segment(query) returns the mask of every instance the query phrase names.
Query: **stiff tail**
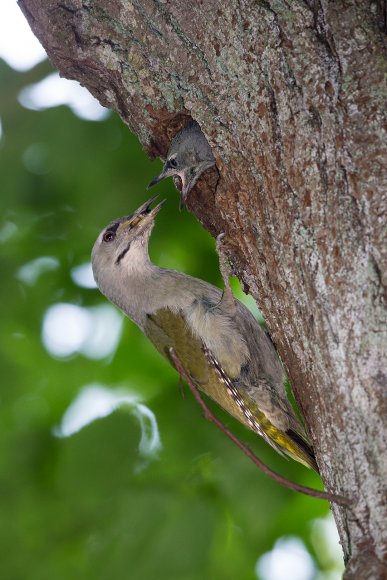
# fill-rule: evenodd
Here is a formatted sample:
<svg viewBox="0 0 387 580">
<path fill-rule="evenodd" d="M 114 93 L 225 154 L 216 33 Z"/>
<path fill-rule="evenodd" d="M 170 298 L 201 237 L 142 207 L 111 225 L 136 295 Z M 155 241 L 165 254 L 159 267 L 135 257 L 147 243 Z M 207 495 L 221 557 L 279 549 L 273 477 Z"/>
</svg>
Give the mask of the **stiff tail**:
<svg viewBox="0 0 387 580">
<path fill-rule="evenodd" d="M 291 453 L 290 449 L 286 451 L 292 455 L 297 461 L 303 460 L 302 462 L 310 467 L 319 473 L 319 469 L 318 467 L 313 449 L 309 443 L 300 435 L 295 431 L 290 429 L 285 432 L 295 445 L 297 452 L 295 456 Z"/>
<path fill-rule="evenodd" d="M 313 469 L 319 474 L 319 470 L 316 461 L 313 449 L 309 443 L 299 433 L 292 429 L 288 429 L 287 431 L 283 431 L 273 425 L 269 419 L 254 405 L 251 408 L 254 413 L 252 417 L 252 421 L 248 422 L 249 427 L 263 437 L 265 441 L 271 445 L 277 452 L 284 456 L 288 456 L 301 463 L 305 466 Z"/>
</svg>

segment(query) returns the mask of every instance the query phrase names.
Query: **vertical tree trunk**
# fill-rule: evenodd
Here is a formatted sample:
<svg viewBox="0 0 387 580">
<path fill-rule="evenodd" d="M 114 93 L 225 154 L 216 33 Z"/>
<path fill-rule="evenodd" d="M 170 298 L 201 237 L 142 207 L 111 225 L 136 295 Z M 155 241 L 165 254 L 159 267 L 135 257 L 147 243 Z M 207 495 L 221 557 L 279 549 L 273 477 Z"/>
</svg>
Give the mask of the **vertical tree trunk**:
<svg viewBox="0 0 387 580">
<path fill-rule="evenodd" d="M 384 2 L 361 0 L 269 0 L 186 3 L 177 1 L 63 0 L 18 0 L 32 28 L 63 75 L 80 81 L 106 106 L 114 109 L 137 135 L 150 155 L 165 155 L 171 137 L 190 115 L 199 122 L 213 149 L 219 171 L 208 172 L 191 193 L 188 206 L 213 234 L 225 231 L 229 255 L 242 282 L 257 300 L 285 366 L 312 436 L 325 486 L 355 500 L 353 512 L 333 507 L 345 555 L 348 578 L 384 578 L 387 546 L 386 517 L 386 434 L 383 425 L 386 409 L 385 348 L 386 344 L 385 303 L 386 272 L 384 263 L 385 189 L 385 57 L 386 8 Z"/>
</svg>

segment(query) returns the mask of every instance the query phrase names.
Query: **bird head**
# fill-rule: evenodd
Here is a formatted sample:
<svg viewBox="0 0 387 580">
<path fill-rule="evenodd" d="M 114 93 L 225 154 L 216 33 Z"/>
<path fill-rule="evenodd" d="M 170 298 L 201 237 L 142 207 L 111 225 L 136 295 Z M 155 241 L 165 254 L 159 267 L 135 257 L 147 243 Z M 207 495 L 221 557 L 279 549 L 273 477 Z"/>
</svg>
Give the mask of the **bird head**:
<svg viewBox="0 0 387 580">
<path fill-rule="evenodd" d="M 149 261 L 148 250 L 148 242 L 154 223 L 155 217 L 166 200 L 162 201 L 152 209 L 151 206 L 157 195 L 151 198 L 130 215 L 115 220 L 102 230 L 95 243 L 92 252 L 92 265 L 94 277 L 98 285 L 103 288 L 110 279 L 114 278 L 123 267 L 127 270 L 138 268 Z"/>
<path fill-rule="evenodd" d="M 180 177 L 182 185 L 182 206 L 184 204 L 188 194 L 202 173 L 216 163 L 212 153 L 211 148 L 207 140 L 196 121 L 190 121 L 185 127 L 178 132 L 172 141 L 168 151 L 167 156 L 162 172 L 152 180 L 148 187 L 149 188 L 153 186 L 163 179 L 172 176 L 176 176 Z"/>
</svg>

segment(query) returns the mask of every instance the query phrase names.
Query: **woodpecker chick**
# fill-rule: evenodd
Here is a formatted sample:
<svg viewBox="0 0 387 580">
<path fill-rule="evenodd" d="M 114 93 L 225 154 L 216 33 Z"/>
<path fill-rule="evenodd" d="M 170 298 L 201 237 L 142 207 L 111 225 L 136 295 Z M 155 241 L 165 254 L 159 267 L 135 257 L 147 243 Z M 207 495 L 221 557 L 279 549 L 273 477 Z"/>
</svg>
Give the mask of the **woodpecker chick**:
<svg viewBox="0 0 387 580">
<path fill-rule="evenodd" d="M 115 220 L 101 232 L 93 247 L 92 264 L 95 281 L 103 294 L 135 323 L 151 341 L 160 353 L 173 365 L 168 349 L 173 348 L 197 386 L 238 420 L 257 433 L 278 452 L 289 456 L 305 465 L 318 470 L 312 449 L 285 393 L 283 368 L 273 344 L 247 308 L 232 296 L 225 270 L 221 268 L 225 284 L 225 292 L 204 281 L 173 270 L 161 268 L 151 262 L 148 252 L 148 244 L 155 218 L 162 206 L 163 202 L 150 209 L 155 198 L 151 198 L 131 215 Z M 219 238 L 217 247 L 224 242 Z"/>
<path fill-rule="evenodd" d="M 148 189 L 153 186 L 163 179 L 170 176 L 179 176 L 181 180 L 182 185 L 181 196 L 181 207 L 185 204 L 188 194 L 202 173 L 209 168 L 216 164 L 212 153 L 211 148 L 199 125 L 196 121 L 191 120 L 176 134 L 171 143 L 167 154 L 167 158 L 161 173 L 150 182 Z"/>
</svg>

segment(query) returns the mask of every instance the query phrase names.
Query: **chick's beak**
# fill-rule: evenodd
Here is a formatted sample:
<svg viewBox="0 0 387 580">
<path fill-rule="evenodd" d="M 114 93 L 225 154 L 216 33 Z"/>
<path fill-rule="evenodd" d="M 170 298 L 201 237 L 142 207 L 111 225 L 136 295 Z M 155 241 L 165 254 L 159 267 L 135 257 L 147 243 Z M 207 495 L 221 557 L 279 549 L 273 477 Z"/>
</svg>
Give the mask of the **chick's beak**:
<svg viewBox="0 0 387 580">
<path fill-rule="evenodd" d="M 183 170 L 179 172 L 174 171 L 169 168 L 164 167 L 163 171 L 156 177 L 151 181 L 147 187 L 147 189 L 151 188 L 162 180 L 168 177 L 172 176 L 176 176 L 180 177 L 182 186 L 181 194 L 182 192 L 182 197 L 180 205 L 181 210 L 184 206 L 184 202 L 193 184 L 191 180 L 189 180 L 188 175 L 188 170 Z"/>
<path fill-rule="evenodd" d="M 167 169 L 164 168 L 162 172 L 157 176 L 148 184 L 147 189 L 149 189 L 158 183 L 162 180 L 170 175 L 170 174 Z"/>
</svg>

